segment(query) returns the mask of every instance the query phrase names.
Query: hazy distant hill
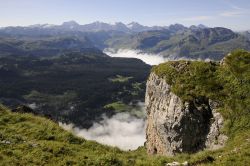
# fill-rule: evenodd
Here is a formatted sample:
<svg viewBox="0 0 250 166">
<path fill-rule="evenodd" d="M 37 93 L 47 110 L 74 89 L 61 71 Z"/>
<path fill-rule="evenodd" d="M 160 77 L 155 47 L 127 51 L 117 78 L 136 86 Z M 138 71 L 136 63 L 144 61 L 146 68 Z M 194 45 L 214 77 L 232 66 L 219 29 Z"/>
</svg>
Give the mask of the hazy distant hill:
<svg viewBox="0 0 250 166">
<path fill-rule="evenodd" d="M 186 58 L 199 59 L 205 59 L 207 58 L 217 60 L 223 59 L 224 55 L 237 48 L 240 48 L 250 50 L 250 43 L 249 39 L 245 36 L 234 32 L 229 29 L 223 28 L 217 27 L 219 28 L 188 28 L 177 26 L 176 28 L 154 31 L 141 32 L 137 34 L 129 35 L 122 37 L 118 38 L 114 38 L 107 41 L 108 45 L 112 48 L 119 49 L 136 49 L 141 50 L 145 52 L 151 53 L 160 54 L 165 57 L 172 59 Z"/>
<path fill-rule="evenodd" d="M 248 31 L 242 32 L 241 34 L 248 38 L 250 41 L 250 30 Z"/>
<path fill-rule="evenodd" d="M 97 49 L 87 37 L 81 36 L 77 37 L 71 36 L 54 36 L 50 37 L 37 39 L 32 38 L 28 39 L 18 39 L 18 37 L 0 37 L 0 56 L 16 54 L 14 55 L 25 55 L 44 56 L 53 56 L 69 52 L 85 52 L 90 50 L 94 51 L 101 52 L 101 51 Z"/>
</svg>

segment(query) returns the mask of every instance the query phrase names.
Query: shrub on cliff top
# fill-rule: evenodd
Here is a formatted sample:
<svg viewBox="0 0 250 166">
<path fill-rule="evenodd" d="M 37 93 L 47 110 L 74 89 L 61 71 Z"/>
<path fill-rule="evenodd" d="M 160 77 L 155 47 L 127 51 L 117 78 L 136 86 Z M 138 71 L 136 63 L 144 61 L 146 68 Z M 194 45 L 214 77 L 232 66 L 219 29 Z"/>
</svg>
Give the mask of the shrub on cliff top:
<svg viewBox="0 0 250 166">
<path fill-rule="evenodd" d="M 153 70 L 157 75 L 165 79 L 168 84 L 170 84 L 173 92 L 184 100 L 192 100 L 197 97 L 202 96 L 212 97 L 214 96 L 214 92 L 218 92 L 218 89 L 221 89 L 221 85 L 219 83 L 216 78 L 216 70 L 217 72 L 219 66 L 218 63 L 210 62 L 208 63 L 200 61 L 170 61 L 172 62 L 167 62 L 154 67 Z"/>
</svg>

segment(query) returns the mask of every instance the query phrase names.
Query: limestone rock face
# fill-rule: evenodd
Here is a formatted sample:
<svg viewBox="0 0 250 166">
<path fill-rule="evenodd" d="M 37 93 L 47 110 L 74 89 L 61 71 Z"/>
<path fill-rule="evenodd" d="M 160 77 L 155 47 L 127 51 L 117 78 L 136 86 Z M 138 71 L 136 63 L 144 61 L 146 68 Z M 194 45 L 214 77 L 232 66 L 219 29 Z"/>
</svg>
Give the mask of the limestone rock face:
<svg viewBox="0 0 250 166">
<path fill-rule="evenodd" d="M 147 139 L 146 144 L 147 150 L 149 154 L 175 155 L 177 153 L 192 153 L 206 148 L 211 149 L 219 148 L 223 146 L 227 138 L 226 136 L 221 134 L 220 130 L 223 124 L 223 117 L 216 111 L 217 107 L 216 103 L 212 102 L 205 98 L 201 98 L 191 102 L 183 102 L 179 97 L 172 93 L 170 87 L 165 80 L 160 78 L 152 72 L 147 82 L 147 87 L 145 100 L 147 115 L 147 124 L 146 135 Z"/>
</svg>

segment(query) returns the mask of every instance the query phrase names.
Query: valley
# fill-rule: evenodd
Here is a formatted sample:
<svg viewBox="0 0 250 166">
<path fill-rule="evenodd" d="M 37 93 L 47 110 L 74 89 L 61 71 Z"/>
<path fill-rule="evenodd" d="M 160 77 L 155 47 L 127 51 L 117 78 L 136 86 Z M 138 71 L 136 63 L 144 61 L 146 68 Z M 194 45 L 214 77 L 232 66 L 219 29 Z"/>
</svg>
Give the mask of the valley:
<svg viewBox="0 0 250 166">
<path fill-rule="evenodd" d="M 225 124 L 222 133 L 227 135 L 229 138 L 224 147 L 216 150 L 205 149 L 196 153 L 178 153 L 173 156 L 157 155 L 151 155 L 147 154 L 146 150 L 150 150 L 148 141 L 146 146 L 139 147 L 137 150 L 127 152 L 80 138 L 64 130 L 55 122 L 33 114 L 27 113 L 27 109 L 22 108 L 16 109 L 16 113 L 12 112 L 4 106 L 0 105 L 0 126 L 1 132 L 0 157 L 3 165 L 25 165 L 29 164 L 40 165 L 109 165 L 167 165 L 175 163 L 194 165 L 227 165 L 231 164 L 240 165 L 247 165 L 249 162 L 249 103 L 249 68 L 250 52 L 239 50 L 233 52 L 224 59 L 221 63 L 177 61 L 164 63 L 154 67 L 151 74 L 156 74 L 162 81 L 155 81 L 158 85 L 151 84 L 151 77 L 146 84 L 154 87 L 147 89 L 146 99 L 147 107 L 147 111 L 154 111 L 159 101 L 160 109 L 157 111 L 161 111 L 162 107 L 167 107 L 171 113 L 172 108 L 178 109 L 179 106 L 173 107 L 161 103 L 167 101 L 161 99 L 169 94 L 162 94 L 168 92 L 174 97 L 189 103 L 193 106 L 187 114 L 199 120 L 199 116 L 191 111 L 198 113 L 200 109 L 204 110 L 202 114 L 212 108 L 220 108 L 216 110 L 223 116 Z M 87 135 L 86 130 L 82 131 L 72 126 L 59 125 L 79 136 L 82 134 Z M 105 105 L 109 107 L 119 108 L 120 111 L 125 110 L 124 106 L 121 102 Z M 207 107 L 207 98 L 220 103 L 219 104 Z M 129 80 L 129 77 L 124 77 L 118 76 L 112 79 L 120 82 L 125 80 Z M 186 122 L 193 123 L 193 118 L 174 124 L 178 126 L 181 122 L 185 126 Z M 157 93 L 157 87 L 167 88 Z M 175 101 L 170 98 L 173 104 L 182 104 Z M 131 123 L 130 129 L 137 126 L 133 123 Z M 113 126 L 111 130 L 115 131 L 118 129 Z M 172 130 L 180 131 L 175 126 Z M 203 132 L 206 130 L 196 130 L 196 132 Z M 101 123 L 105 123 L 109 126 L 111 124 L 101 121 Z M 98 129 L 101 126 L 95 125 Z M 149 134 L 155 133 L 146 131 Z M 173 85 L 169 90 L 169 85 Z M 154 99 L 149 99 L 153 95 Z M 146 116 L 151 116 L 151 112 Z M 156 150 L 154 153 L 161 152 Z M 196 88 L 192 88 L 193 84 Z M 125 118 L 124 114 L 121 118 Z M 188 131 L 190 128 L 184 129 Z M 207 73 L 204 77 L 204 72 Z M 192 141 L 191 139 L 186 141 Z"/>
<path fill-rule="evenodd" d="M 126 105 L 130 104 L 134 105 L 139 101 L 144 101 L 145 81 L 151 68 L 140 60 L 132 59 L 111 58 L 101 53 L 89 52 L 85 53 L 71 53 L 53 57 L 19 56 L 10 56 L 0 57 L 1 65 L 0 71 L 1 75 L 0 87 L 1 97 L 1 102 L 13 108 L 21 104 L 33 106 L 35 113 L 48 116 L 57 121 L 64 122 L 73 123 L 80 127 L 90 127 L 93 121 L 98 119 L 104 113 L 111 115 L 115 112 L 109 107 L 104 107 L 109 104 L 116 102 L 122 102 Z M 119 81 L 113 81 L 117 76 L 124 77 L 129 77 L 130 79 Z"/>
<path fill-rule="evenodd" d="M 174 24 L 167 26 L 145 26 L 135 22 L 127 24 L 121 23 L 110 24 L 101 22 L 97 22 L 81 25 L 74 21 L 70 21 L 57 25 L 41 24 L 22 27 L 5 27 L 0 29 L 0 137 L 0 157 L 5 165 L 25 165 L 29 164 L 56 165 L 79 165 L 79 161 L 84 165 L 166 165 L 176 161 L 193 165 L 227 165 L 231 163 L 238 165 L 245 165 L 249 161 L 249 63 L 250 40 L 248 32 L 235 32 L 227 28 L 219 27 L 209 27 L 201 25 L 187 27 L 180 24 Z M 213 146 L 219 146 L 221 149 L 208 149 Z"/>
</svg>

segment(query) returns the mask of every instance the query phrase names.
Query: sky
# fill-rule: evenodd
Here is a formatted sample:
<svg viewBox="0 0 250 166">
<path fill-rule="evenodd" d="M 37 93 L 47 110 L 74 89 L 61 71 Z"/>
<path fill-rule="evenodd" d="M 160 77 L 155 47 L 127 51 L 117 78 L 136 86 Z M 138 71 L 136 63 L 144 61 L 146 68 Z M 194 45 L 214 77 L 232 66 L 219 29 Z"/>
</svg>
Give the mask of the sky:
<svg viewBox="0 0 250 166">
<path fill-rule="evenodd" d="M 86 24 L 96 21 L 100 21 L 109 23 L 122 22 L 127 23 L 135 21 L 145 25 L 156 25 L 165 26 L 176 23 L 180 23 L 187 26 L 202 24 L 212 27 L 216 27 L 218 26 L 230 28 L 237 31 L 246 30 L 250 30 L 250 0 L 0 0 L 0 27 L 11 26 L 25 26 L 35 24 L 42 24 L 46 23 L 53 24 L 60 24 L 65 21 L 74 20 L 81 24 Z"/>
</svg>

